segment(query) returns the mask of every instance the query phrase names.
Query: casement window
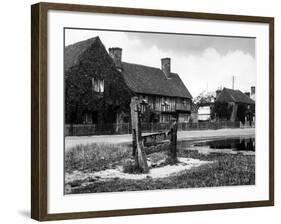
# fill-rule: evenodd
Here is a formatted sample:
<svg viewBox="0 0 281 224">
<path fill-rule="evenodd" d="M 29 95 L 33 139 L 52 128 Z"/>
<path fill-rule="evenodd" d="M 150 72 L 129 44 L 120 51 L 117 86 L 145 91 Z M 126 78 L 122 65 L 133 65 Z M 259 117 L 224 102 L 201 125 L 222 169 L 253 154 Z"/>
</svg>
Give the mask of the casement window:
<svg viewBox="0 0 281 224">
<path fill-rule="evenodd" d="M 93 117 L 91 112 L 85 112 L 83 115 L 83 123 L 86 124 L 92 124 L 93 122 L 93 118 L 92 120 Z"/>
<path fill-rule="evenodd" d="M 161 103 L 162 101 L 161 106 L 161 110 L 164 111 L 170 111 L 171 109 L 171 102 L 170 98 L 166 97 L 167 98 L 163 97 L 162 96 Z"/>
<path fill-rule="evenodd" d="M 171 101 L 170 98 L 166 98 L 165 101 L 165 103 L 166 111 L 170 111 L 171 107 L 170 109 L 171 105 Z"/>
<path fill-rule="evenodd" d="M 162 97 L 161 100 L 161 111 L 166 111 L 165 97 Z"/>
<path fill-rule="evenodd" d="M 171 115 L 167 114 L 162 114 L 160 117 L 160 123 L 169 123 L 171 120 Z"/>
<path fill-rule="evenodd" d="M 140 95 L 139 97 L 140 105 L 141 112 L 144 113 L 145 112 L 148 105 L 148 96 L 144 95 Z"/>
<path fill-rule="evenodd" d="M 187 102 L 187 100 L 186 99 L 182 99 L 182 103 L 181 101 L 182 105 L 186 106 Z"/>
<path fill-rule="evenodd" d="M 95 92 L 103 93 L 104 91 L 104 80 L 99 79 L 95 78 L 92 78 L 92 91 Z"/>
</svg>

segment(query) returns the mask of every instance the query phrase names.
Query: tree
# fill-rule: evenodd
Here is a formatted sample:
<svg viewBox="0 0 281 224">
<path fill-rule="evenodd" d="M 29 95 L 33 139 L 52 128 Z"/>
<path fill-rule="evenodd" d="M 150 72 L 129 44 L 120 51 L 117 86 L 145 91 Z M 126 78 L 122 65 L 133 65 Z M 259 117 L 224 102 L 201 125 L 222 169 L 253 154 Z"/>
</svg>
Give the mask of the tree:
<svg viewBox="0 0 281 224">
<path fill-rule="evenodd" d="M 245 104 L 240 104 L 238 105 L 237 116 L 237 120 L 242 122 L 243 124 L 245 123 L 245 119 L 247 112 L 247 105 Z"/>
<path fill-rule="evenodd" d="M 217 118 L 225 120 L 229 120 L 231 116 L 232 110 L 233 109 L 232 106 L 225 102 L 221 103 L 223 102 L 215 102 L 214 107 L 214 113 L 215 113 Z"/>
</svg>

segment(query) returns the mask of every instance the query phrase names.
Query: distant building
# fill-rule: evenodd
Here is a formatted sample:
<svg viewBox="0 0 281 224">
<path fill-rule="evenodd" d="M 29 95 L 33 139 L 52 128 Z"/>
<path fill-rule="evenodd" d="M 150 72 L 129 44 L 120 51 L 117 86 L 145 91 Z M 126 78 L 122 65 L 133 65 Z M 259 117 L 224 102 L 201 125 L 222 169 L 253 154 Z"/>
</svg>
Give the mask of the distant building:
<svg viewBox="0 0 281 224">
<path fill-rule="evenodd" d="M 178 122 L 188 122 L 191 115 L 191 102 L 192 97 L 185 85 L 183 83 L 178 74 L 171 72 L 171 58 L 165 58 L 161 59 L 161 68 L 157 68 L 143 65 L 124 62 L 122 60 L 122 49 L 117 47 L 111 48 L 107 52 L 99 37 L 96 37 L 65 47 L 65 123 L 87 123 L 91 124 L 122 123 L 126 123 L 130 121 L 130 100 L 132 96 L 138 96 L 142 106 L 142 113 L 149 109 L 155 114 L 148 122 L 159 122 L 164 123 L 168 122 L 174 117 L 178 118 Z"/>
<path fill-rule="evenodd" d="M 198 121 L 210 121 L 211 119 L 211 109 L 210 105 L 201 105 L 198 109 Z"/>
<path fill-rule="evenodd" d="M 225 88 L 220 92 L 222 93 L 219 93 L 215 103 L 215 109 L 216 117 L 219 119 L 223 119 L 233 121 L 241 121 L 243 124 L 246 120 L 252 122 L 254 117 L 255 111 L 255 101 L 250 98 L 249 94 L 242 93 L 240 90 L 236 90 Z"/>
<path fill-rule="evenodd" d="M 216 97 L 214 92 L 203 92 L 193 100 L 197 107 L 198 119 L 196 119 L 200 122 L 206 121 L 210 121 L 212 118 L 212 113 Z"/>
</svg>

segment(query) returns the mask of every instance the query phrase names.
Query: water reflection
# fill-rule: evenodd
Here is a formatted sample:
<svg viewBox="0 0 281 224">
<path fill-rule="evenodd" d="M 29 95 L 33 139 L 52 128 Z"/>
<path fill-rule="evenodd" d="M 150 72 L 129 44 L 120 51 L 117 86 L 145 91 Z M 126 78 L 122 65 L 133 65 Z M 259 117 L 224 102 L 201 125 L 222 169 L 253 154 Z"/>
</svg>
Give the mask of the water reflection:
<svg viewBox="0 0 281 224">
<path fill-rule="evenodd" d="M 238 151 L 255 151 L 255 138 L 227 138 L 229 139 L 224 139 L 207 141 L 194 144 L 194 146 L 208 146 L 212 149 L 230 149 Z"/>
<path fill-rule="evenodd" d="M 219 152 L 224 153 L 235 153 L 240 152 L 248 154 L 254 154 L 255 150 L 255 138 L 253 137 L 237 137 L 235 138 L 229 138 L 210 140 L 182 141 L 178 141 L 178 147 L 179 149 L 188 150 L 196 150 L 201 153 Z"/>
</svg>

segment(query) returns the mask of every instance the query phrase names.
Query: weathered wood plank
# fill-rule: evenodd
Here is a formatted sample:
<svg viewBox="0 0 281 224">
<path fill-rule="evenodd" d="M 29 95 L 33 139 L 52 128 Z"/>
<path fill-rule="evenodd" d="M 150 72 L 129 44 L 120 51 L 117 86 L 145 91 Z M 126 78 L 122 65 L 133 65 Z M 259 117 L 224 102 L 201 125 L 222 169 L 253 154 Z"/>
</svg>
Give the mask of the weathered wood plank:
<svg viewBox="0 0 281 224">
<path fill-rule="evenodd" d="M 144 173 L 148 173 L 149 172 L 146 155 L 143 146 L 141 131 L 140 114 L 140 107 L 139 102 L 137 97 L 132 97 L 130 106 L 131 112 L 132 135 L 133 141 L 133 153 L 135 160 L 136 166 L 140 168 L 141 168 Z"/>
<path fill-rule="evenodd" d="M 171 126 L 171 132 L 170 130 L 171 136 L 170 153 L 170 156 L 173 162 L 177 162 L 177 122 L 176 120 L 174 121 L 173 122 Z"/>
</svg>

